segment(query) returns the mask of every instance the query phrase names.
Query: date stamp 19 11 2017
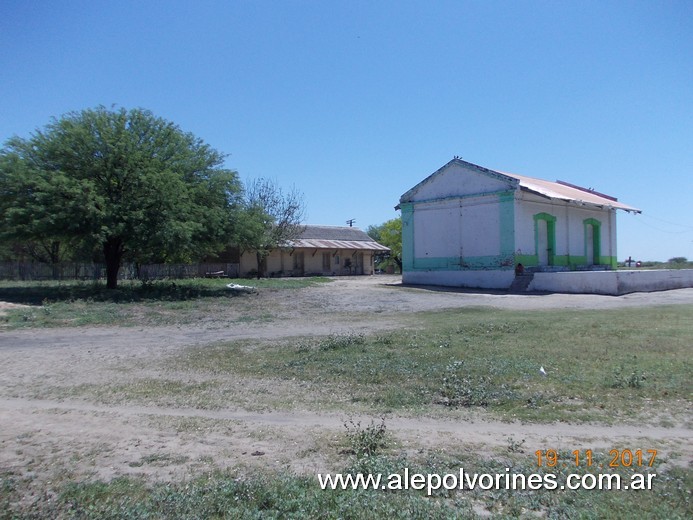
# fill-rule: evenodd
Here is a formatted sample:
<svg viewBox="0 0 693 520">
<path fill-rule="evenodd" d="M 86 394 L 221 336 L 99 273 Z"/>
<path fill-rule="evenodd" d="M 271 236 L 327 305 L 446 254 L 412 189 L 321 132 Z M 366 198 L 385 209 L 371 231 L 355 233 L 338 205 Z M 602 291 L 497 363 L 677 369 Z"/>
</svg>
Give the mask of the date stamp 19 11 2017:
<svg viewBox="0 0 693 520">
<path fill-rule="evenodd" d="M 564 453 L 554 449 L 536 450 L 535 453 L 537 466 L 550 468 L 563 467 L 591 467 L 595 466 L 600 468 L 637 467 L 653 467 L 657 456 L 657 449 L 651 449 L 644 450 L 640 449 L 633 450 L 629 449 L 611 449 L 606 457 L 601 457 L 602 460 L 597 460 L 596 454 L 591 449 L 575 450 L 569 453 Z"/>
</svg>

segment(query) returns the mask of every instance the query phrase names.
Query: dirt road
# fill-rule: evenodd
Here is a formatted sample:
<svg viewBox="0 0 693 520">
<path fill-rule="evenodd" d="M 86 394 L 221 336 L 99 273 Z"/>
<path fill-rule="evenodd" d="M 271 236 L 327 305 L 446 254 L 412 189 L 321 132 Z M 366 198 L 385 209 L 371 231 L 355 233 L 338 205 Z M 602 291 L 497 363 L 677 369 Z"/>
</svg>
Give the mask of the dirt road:
<svg viewBox="0 0 693 520">
<path fill-rule="evenodd" d="M 380 331 L 411 324 L 412 312 L 473 306 L 507 309 L 547 309 L 551 308 L 606 309 L 638 306 L 693 303 L 693 289 L 614 297 L 594 295 L 515 295 L 402 287 L 398 276 L 340 278 L 328 284 L 292 291 L 269 291 L 250 296 L 259 307 L 272 305 L 273 320 L 238 323 L 220 321 L 175 327 L 97 327 L 0 331 L 0 471 L 10 471 L 42 481 L 135 474 L 163 479 L 180 478 L 209 469 L 258 465 L 308 473 L 332 469 L 340 463 L 338 453 L 346 416 L 307 409 L 287 411 L 262 408 L 262 396 L 307 391 L 296 382 L 232 380 L 236 393 L 225 408 L 212 410 L 200 408 L 104 402 L 80 390 L 87 388 L 96 397 L 99 385 L 161 379 L 194 383 L 191 373 L 167 373 L 162 362 L 190 346 L 242 339 L 270 340 L 298 336 Z M 627 425 L 605 426 L 557 424 L 548 425 L 518 424 L 496 421 L 479 412 L 460 411 L 443 418 L 388 417 L 387 425 L 405 451 L 426 447 L 464 444 L 492 454 L 508 445 L 509 439 L 524 440 L 527 446 L 566 448 L 610 448 L 617 444 L 656 442 L 662 449 L 679 452 L 678 463 L 687 464 L 693 459 L 690 424 L 678 424 L 668 427 Z M 234 309 L 220 309 L 220 315 L 231 315 Z"/>
</svg>

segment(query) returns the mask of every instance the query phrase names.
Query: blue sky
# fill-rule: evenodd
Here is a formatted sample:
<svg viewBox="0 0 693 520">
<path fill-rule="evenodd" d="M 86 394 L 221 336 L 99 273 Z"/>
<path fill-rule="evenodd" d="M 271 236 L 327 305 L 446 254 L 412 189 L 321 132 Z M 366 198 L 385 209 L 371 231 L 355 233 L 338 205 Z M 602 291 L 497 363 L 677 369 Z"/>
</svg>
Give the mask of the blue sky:
<svg viewBox="0 0 693 520">
<path fill-rule="evenodd" d="M 618 258 L 665 260 L 674 256 L 693 256 L 693 1 L 355 1 L 174 1 L 54 1 L 0 0 L 0 142 L 15 134 L 24 137 L 64 113 L 102 105 L 145 108 L 191 132 L 228 155 L 227 166 L 238 171 L 243 180 L 268 176 L 287 189 L 293 185 L 306 196 L 307 224 L 342 225 L 352 218 L 361 229 L 399 216 L 394 209 L 400 195 L 457 155 L 485 167 L 552 180 L 559 179 L 593 188 L 643 210 L 642 216 L 619 213 Z"/>
</svg>

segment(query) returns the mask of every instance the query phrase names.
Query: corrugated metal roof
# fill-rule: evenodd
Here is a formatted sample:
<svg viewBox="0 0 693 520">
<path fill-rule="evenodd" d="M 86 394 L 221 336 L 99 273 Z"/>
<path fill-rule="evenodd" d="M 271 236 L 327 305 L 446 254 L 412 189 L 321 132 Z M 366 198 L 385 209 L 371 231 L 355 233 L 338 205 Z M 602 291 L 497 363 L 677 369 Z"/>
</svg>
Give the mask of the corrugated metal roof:
<svg viewBox="0 0 693 520">
<path fill-rule="evenodd" d="M 366 233 L 357 227 L 331 226 L 307 225 L 299 237 L 302 239 L 336 240 L 349 241 L 372 241 L 372 238 Z"/>
<path fill-rule="evenodd" d="M 385 252 L 390 251 L 390 249 L 376 242 L 366 233 L 359 228 L 351 227 L 306 225 L 298 239 L 292 240 L 287 242 L 285 247 L 294 248 L 300 248 L 334 250 L 339 249 L 350 250 L 373 251 L 380 251 Z"/>
<path fill-rule="evenodd" d="M 616 198 L 596 192 L 596 191 L 562 182 L 553 182 L 515 174 L 503 172 L 497 172 L 518 180 L 521 188 L 534 193 L 555 199 L 590 204 L 633 212 L 640 213 L 641 210 L 619 202 Z"/>
<path fill-rule="evenodd" d="M 488 176 L 504 179 L 509 183 L 517 188 L 549 198 L 580 204 L 587 204 L 605 208 L 621 209 L 630 212 L 641 213 L 640 209 L 621 203 L 615 198 L 590 189 L 578 186 L 561 181 L 553 182 L 521 175 L 498 171 L 479 166 L 456 157 L 405 193 L 400 199 L 400 203 L 410 202 L 420 188 L 448 168 L 455 164 L 474 169 Z"/>
<path fill-rule="evenodd" d="M 287 247 L 299 248 L 322 249 L 327 249 L 331 250 L 340 249 L 355 250 L 384 251 L 390 251 L 390 249 L 372 240 L 364 241 L 325 240 L 319 239 L 297 239 L 287 243 Z"/>
</svg>

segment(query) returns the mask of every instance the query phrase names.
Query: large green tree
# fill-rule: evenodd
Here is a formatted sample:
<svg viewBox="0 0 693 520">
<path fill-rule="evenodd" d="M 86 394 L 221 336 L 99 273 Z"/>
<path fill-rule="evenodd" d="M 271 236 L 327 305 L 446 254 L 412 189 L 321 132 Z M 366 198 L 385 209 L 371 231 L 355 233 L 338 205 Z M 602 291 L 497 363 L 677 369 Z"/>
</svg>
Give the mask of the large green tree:
<svg viewBox="0 0 693 520">
<path fill-rule="evenodd" d="M 367 234 L 377 242 L 391 249 L 390 258 L 396 264 L 401 272 L 402 266 L 402 223 L 401 218 L 397 217 L 379 225 L 372 225 L 367 228 Z"/>
<path fill-rule="evenodd" d="M 223 168 L 224 156 L 190 133 L 183 132 L 178 126 L 142 109 L 110 109 L 99 107 L 65 115 L 32 134 L 28 139 L 12 137 L 0 153 L 0 221 L 5 238 L 39 241 L 77 240 L 97 247 L 103 252 L 107 273 L 107 287 L 116 288 L 120 265 L 126 256 L 135 261 L 186 261 L 216 252 L 227 244 L 232 234 L 233 214 L 240 202 L 242 191 L 236 172 Z"/>
</svg>

